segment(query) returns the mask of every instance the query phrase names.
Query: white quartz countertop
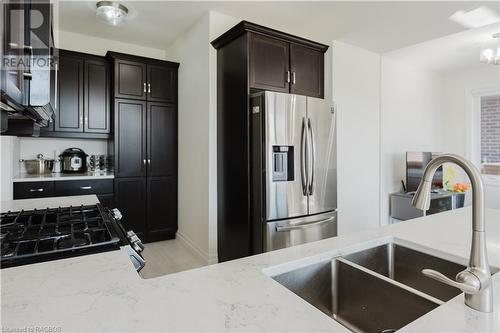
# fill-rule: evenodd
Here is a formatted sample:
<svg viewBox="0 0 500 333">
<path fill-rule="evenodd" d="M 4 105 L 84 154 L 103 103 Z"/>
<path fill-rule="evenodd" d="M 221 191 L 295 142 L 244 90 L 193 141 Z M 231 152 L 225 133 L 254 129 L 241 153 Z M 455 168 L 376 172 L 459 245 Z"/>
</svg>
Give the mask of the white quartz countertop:
<svg viewBox="0 0 500 333">
<path fill-rule="evenodd" d="M 115 331 L 236 332 L 313 332 L 347 332 L 345 328 L 273 280 L 268 275 L 325 260 L 359 247 L 394 239 L 415 244 L 420 248 L 464 264 L 468 261 L 471 236 L 471 208 L 464 208 L 359 233 L 347 235 L 214 265 L 151 279 L 143 279 L 139 277 L 123 250 L 5 269 L 1 271 L 2 328 L 57 327 L 63 332 L 82 331 Z M 493 276 L 494 298 L 494 312 L 489 314 L 480 313 L 465 306 L 463 293 L 401 329 L 407 332 L 500 332 L 500 274 Z M 486 214 L 489 258 L 492 266 L 500 267 L 500 211 L 488 210 Z"/>
<path fill-rule="evenodd" d="M 115 175 L 111 172 L 87 172 L 85 173 L 52 173 L 39 175 L 21 174 L 18 175 L 11 180 L 14 182 L 23 182 L 46 181 L 51 181 L 74 180 L 101 179 L 113 179 Z"/>
<path fill-rule="evenodd" d="M 80 196 L 72 196 L 50 197 L 45 198 L 25 199 L 2 201 L 0 203 L 0 212 L 4 213 L 10 211 L 30 210 L 37 209 L 53 208 L 73 206 L 88 205 L 92 205 L 100 202 L 99 201 L 96 195 L 82 195 Z"/>
</svg>

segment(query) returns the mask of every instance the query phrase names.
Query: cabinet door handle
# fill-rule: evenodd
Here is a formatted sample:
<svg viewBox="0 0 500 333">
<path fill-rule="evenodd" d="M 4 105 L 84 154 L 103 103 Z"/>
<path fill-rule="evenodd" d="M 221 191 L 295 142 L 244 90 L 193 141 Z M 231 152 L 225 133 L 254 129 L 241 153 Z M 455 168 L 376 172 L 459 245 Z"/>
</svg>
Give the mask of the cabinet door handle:
<svg viewBox="0 0 500 333">
<path fill-rule="evenodd" d="M 287 83 L 290 83 L 291 72 L 289 71 L 287 71 Z"/>
<path fill-rule="evenodd" d="M 143 159 L 143 163 L 145 166 L 147 162 L 146 159 Z"/>
<path fill-rule="evenodd" d="M 79 122 L 80 120 L 80 126 L 83 126 L 83 116 L 80 116 Z"/>
<path fill-rule="evenodd" d="M 31 189 L 28 191 L 33 192 L 42 192 L 45 190 L 43 188 L 39 188 L 37 189 Z"/>
<path fill-rule="evenodd" d="M 143 92 L 146 93 L 147 91 L 146 87 L 146 83 L 144 81 L 143 86 Z"/>
<path fill-rule="evenodd" d="M 29 73 L 25 73 L 23 74 L 24 76 L 29 78 L 30 79 L 32 78 L 31 71 L 31 69 L 34 63 L 34 56 L 33 47 L 29 45 L 24 45 L 24 49 L 29 51 L 30 55 L 29 56 Z M 30 75 L 25 75 L 28 74 Z"/>
<path fill-rule="evenodd" d="M 292 72 L 292 83 L 295 84 L 296 82 L 296 72 L 294 72 L 296 71 Z"/>
<path fill-rule="evenodd" d="M 58 64 L 57 62 L 53 65 L 55 66 L 54 79 L 55 80 L 54 85 L 54 105 L 56 110 L 57 110 L 58 104 Z"/>
<path fill-rule="evenodd" d="M 151 91 L 151 85 L 152 84 L 148 83 L 148 92 L 150 95 Z"/>
<path fill-rule="evenodd" d="M 85 190 L 91 190 L 92 188 L 92 186 L 81 186 L 80 189 Z"/>
</svg>

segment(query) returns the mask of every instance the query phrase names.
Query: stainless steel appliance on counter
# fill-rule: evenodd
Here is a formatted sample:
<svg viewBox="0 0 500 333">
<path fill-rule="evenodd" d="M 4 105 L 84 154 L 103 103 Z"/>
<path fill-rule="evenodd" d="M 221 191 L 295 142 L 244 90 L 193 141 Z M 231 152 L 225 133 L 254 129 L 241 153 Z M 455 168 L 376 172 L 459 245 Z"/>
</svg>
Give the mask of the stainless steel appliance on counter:
<svg viewBox="0 0 500 333">
<path fill-rule="evenodd" d="M 22 168 L 19 170 L 21 171 L 24 169 L 27 174 L 34 175 L 48 174 L 53 171 L 54 161 L 53 159 L 45 159 L 43 154 L 38 154 L 37 159 L 29 160 L 20 160 L 20 166 L 22 163 Z"/>
<path fill-rule="evenodd" d="M 62 173 L 82 173 L 87 171 L 87 155 L 82 149 L 78 148 L 68 148 L 60 155 L 62 164 Z"/>
<path fill-rule="evenodd" d="M 252 146 L 251 150 L 254 185 L 252 202 L 257 203 L 253 209 L 255 215 L 253 219 L 255 238 L 262 238 L 264 251 L 269 251 L 335 236 L 337 235 L 337 200 L 336 125 L 334 111 L 330 104 L 322 99 L 266 91 L 251 95 Z M 262 228 L 255 226 L 263 222 Z"/>
</svg>

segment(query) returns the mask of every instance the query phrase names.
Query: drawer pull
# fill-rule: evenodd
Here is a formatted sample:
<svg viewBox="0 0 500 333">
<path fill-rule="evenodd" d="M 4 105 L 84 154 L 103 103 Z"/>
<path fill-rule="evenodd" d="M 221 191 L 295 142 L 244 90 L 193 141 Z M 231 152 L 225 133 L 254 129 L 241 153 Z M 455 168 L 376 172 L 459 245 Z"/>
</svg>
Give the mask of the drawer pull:
<svg viewBox="0 0 500 333">
<path fill-rule="evenodd" d="M 92 189 L 92 186 L 81 186 L 80 189 L 84 190 L 88 190 Z"/>
<path fill-rule="evenodd" d="M 45 190 L 43 188 L 39 188 L 37 189 L 31 189 L 28 191 L 33 192 L 42 192 Z"/>
</svg>

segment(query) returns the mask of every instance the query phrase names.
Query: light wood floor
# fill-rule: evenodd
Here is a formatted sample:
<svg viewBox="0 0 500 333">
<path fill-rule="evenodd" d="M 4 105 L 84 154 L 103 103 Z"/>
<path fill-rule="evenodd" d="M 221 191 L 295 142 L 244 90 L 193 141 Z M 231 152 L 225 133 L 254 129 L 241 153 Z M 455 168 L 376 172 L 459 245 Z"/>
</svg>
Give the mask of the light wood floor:
<svg viewBox="0 0 500 333">
<path fill-rule="evenodd" d="M 200 267 L 206 265 L 203 260 L 188 250 L 181 242 L 176 239 L 150 243 L 145 244 L 145 248 L 142 254 L 146 262 L 146 266 L 140 271 L 140 275 L 144 278 L 151 278 Z"/>
</svg>

